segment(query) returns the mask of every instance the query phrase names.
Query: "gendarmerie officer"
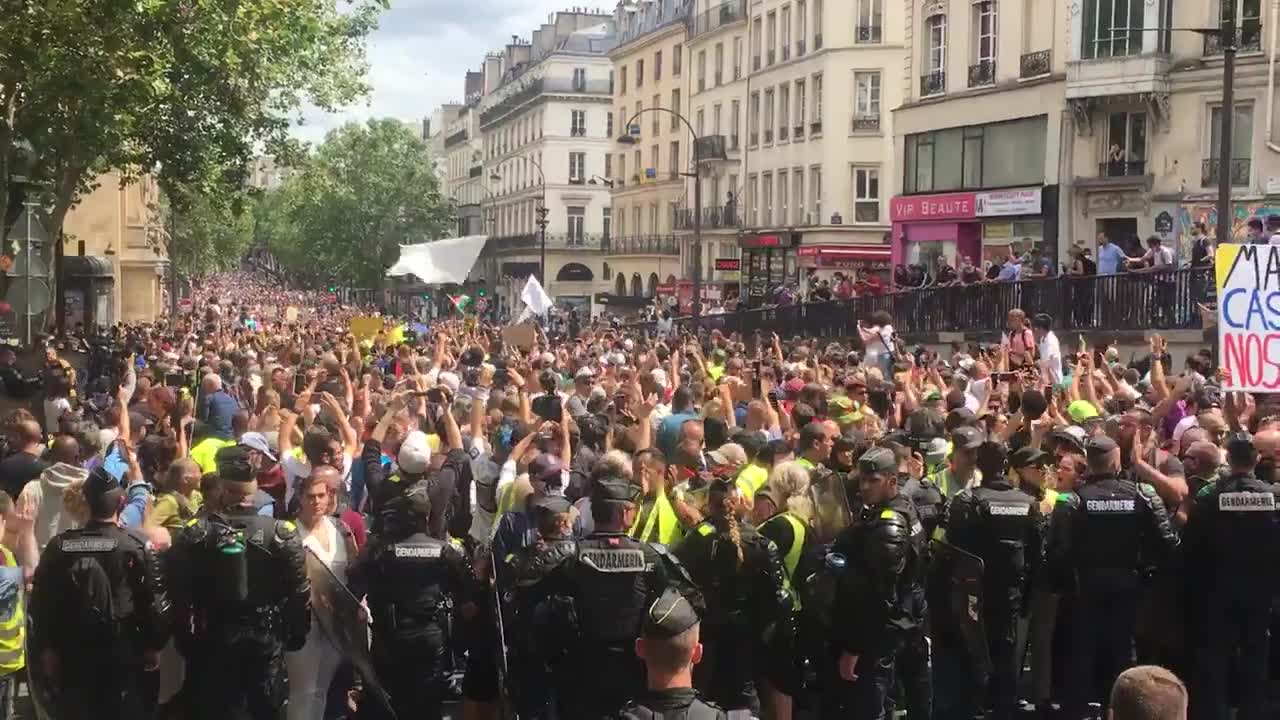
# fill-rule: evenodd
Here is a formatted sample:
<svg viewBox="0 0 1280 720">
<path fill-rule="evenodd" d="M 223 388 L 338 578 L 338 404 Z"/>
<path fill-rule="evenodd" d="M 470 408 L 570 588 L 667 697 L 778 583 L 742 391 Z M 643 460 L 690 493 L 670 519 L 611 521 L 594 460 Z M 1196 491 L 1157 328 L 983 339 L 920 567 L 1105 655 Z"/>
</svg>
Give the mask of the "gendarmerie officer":
<svg viewBox="0 0 1280 720">
<path fill-rule="evenodd" d="M 590 493 L 595 532 L 578 542 L 575 554 L 558 565 L 539 585 L 537 644 L 545 652 L 552 671 L 552 694 L 560 717 L 589 718 L 612 712 L 640 694 L 644 673 L 633 647 L 648 607 L 670 586 L 700 607 L 702 600 L 684 568 L 660 545 L 636 541 L 625 534 L 634 521 L 640 489 L 620 478 L 606 476 L 595 481 Z"/>
<path fill-rule="evenodd" d="M 1076 720 L 1084 715 L 1090 702 L 1102 702 L 1118 674 L 1135 663 L 1134 635 L 1141 589 L 1147 569 L 1165 564 L 1178 542 L 1163 504 L 1153 488 L 1121 477 L 1120 447 L 1107 435 L 1096 435 L 1085 444 L 1088 476 L 1076 491 L 1063 496 L 1055 506 L 1051 520 L 1046 556 L 1052 581 L 1071 604 L 1073 626 L 1067 719 Z"/>
<path fill-rule="evenodd" d="M 389 695 L 396 717 L 432 720 L 440 718 L 445 691 L 441 679 L 448 663 L 450 600 L 464 605 L 469 584 L 469 574 L 464 556 L 454 545 L 429 536 L 431 505 L 426 485 L 418 484 L 402 495 L 387 498 L 380 509 L 380 534 L 369 543 L 349 573 L 352 592 L 358 597 L 365 595 L 372 619 L 371 653 L 376 675 Z M 392 717 L 379 703 L 367 698 L 360 703 L 360 717 L 379 719 Z"/>
<path fill-rule="evenodd" d="M 139 533 L 119 527 L 118 519 L 126 494 L 120 483 L 100 466 L 85 481 L 84 492 L 92 518 L 84 529 L 69 530 L 55 537 L 43 552 L 35 575 L 30 607 L 41 667 L 53 696 L 52 715 L 60 720 L 143 718 L 148 704 L 144 699 L 143 672 L 158 669 L 158 653 L 170 636 L 171 611 L 157 559 L 148 540 Z"/>
<path fill-rule="evenodd" d="M 839 535 L 830 552 L 845 564 L 838 578 L 834 614 L 840 620 L 833 626 L 835 658 L 830 659 L 838 676 L 828 678 L 830 685 L 823 694 L 822 717 L 850 717 L 868 720 L 884 719 L 898 652 L 913 635 L 922 633 L 926 608 L 923 585 L 924 531 L 913 504 L 898 492 L 898 463 L 892 450 L 876 446 L 858 459 L 859 487 L 864 507 L 854 523 Z M 927 676 L 907 683 L 908 707 L 923 708 L 919 713 L 928 718 L 930 688 Z"/>
<path fill-rule="evenodd" d="M 1226 440 L 1230 476 L 1202 487 L 1194 501 L 1183 536 L 1183 549 L 1191 612 L 1191 647 L 1195 647 L 1191 688 L 1191 717 L 1195 720 L 1226 720 L 1230 715 L 1229 687 L 1238 701 L 1240 720 L 1260 719 L 1267 715 L 1270 650 L 1268 636 L 1280 575 L 1280 486 L 1263 482 L 1253 474 L 1259 457 L 1250 436 L 1238 432 Z"/>
<path fill-rule="evenodd" d="M 648 607 L 640 638 L 635 643 L 636 653 L 645 665 L 647 689 L 639 699 L 626 707 L 620 715 L 621 720 L 653 720 L 658 717 L 686 720 L 727 720 L 728 714 L 718 707 L 703 701 L 693 686 L 693 670 L 702 658 L 703 649 L 700 639 L 699 614 L 686 598 L 673 590 L 667 590 Z"/>
<path fill-rule="evenodd" d="M 253 502 L 258 487 L 246 454 L 240 446 L 221 449 L 216 456 L 223 509 L 191 520 L 177 538 L 171 552 L 172 594 L 180 620 L 177 633 L 178 647 L 187 658 L 185 718 L 278 720 L 288 694 L 283 652 L 300 650 L 311 627 L 310 585 L 305 569 L 303 548 L 295 524 L 256 514 Z"/>
<path fill-rule="evenodd" d="M 1018 621 L 1029 593 L 1029 579 L 1040 561 L 1043 544 L 1043 527 L 1038 502 L 1033 496 L 1014 486 L 1005 475 L 1006 452 L 1001 444 L 986 441 L 977 451 L 977 466 L 983 477 L 982 485 L 961 490 L 948 505 L 944 523 L 946 542 L 981 559 L 984 565 L 982 621 L 990 654 L 992 673 L 986 687 L 979 683 L 970 683 L 969 692 L 958 693 L 956 706 L 949 708 L 947 717 L 980 719 L 986 717 L 984 709 L 989 699 L 993 709 L 992 720 L 1010 720 L 1016 707 L 1019 664 L 1016 652 Z"/>
</svg>

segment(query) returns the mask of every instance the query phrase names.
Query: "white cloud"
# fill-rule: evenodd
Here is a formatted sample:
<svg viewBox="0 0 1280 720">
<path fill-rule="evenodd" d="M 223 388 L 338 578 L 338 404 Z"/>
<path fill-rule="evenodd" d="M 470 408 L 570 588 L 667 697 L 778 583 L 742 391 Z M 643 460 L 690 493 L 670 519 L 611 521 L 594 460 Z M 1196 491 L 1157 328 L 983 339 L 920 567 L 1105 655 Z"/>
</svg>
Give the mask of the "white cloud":
<svg viewBox="0 0 1280 720">
<path fill-rule="evenodd" d="M 296 138 L 318 143 L 329 130 L 351 121 L 362 121 L 372 117 L 392 117 L 416 123 L 442 103 L 462 100 L 465 71 L 479 69 L 485 52 L 500 50 L 514 34 L 528 40 L 532 31 L 547 19 L 548 14 L 574 5 L 571 0 L 392 0 L 391 8 L 383 12 L 379 25 L 368 42 L 369 77 L 372 91 L 363 101 L 334 114 L 308 107 L 302 114 L 303 123 L 294 129 Z M 611 8 L 612 3 L 598 3 L 594 7 Z"/>
</svg>

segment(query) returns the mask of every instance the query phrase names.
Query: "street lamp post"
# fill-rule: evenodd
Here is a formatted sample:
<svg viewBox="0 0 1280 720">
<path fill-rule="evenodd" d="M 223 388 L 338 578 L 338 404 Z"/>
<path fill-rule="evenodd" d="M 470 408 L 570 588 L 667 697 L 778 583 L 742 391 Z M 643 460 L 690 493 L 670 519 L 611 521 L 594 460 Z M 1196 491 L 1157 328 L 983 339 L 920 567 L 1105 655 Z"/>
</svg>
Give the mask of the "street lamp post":
<svg viewBox="0 0 1280 720">
<path fill-rule="evenodd" d="M 1220 31 L 1220 43 L 1223 54 L 1224 66 L 1222 108 L 1220 112 L 1221 135 L 1219 149 L 1218 208 L 1216 233 L 1216 242 L 1220 244 L 1229 241 L 1231 229 L 1231 197 L 1232 179 L 1231 175 L 1234 110 L 1234 64 L 1236 52 L 1236 25 L 1234 13 L 1235 2 L 1229 2 L 1224 6 L 1225 14 Z"/>
<path fill-rule="evenodd" d="M 522 158 L 533 166 L 539 173 L 541 186 L 540 206 L 535 211 L 538 217 L 536 223 L 539 229 L 540 254 L 539 271 L 538 275 L 540 284 L 545 288 L 546 246 L 546 228 L 549 223 L 547 219 L 548 209 L 546 205 L 546 181 L 545 174 L 541 165 L 530 157 Z M 501 180 L 501 176 L 495 172 L 490 176 L 493 181 Z"/>
<path fill-rule="evenodd" d="M 702 301 L 702 279 L 703 275 L 702 258 L 702 201 L 701 184 L 698 172 L 700 165 L 700 138 L 687 118 L 671 109 L 660 107 L 652 107 L 639 110 L 623 125 L 627 130 L 628 134 L 619 137 L 618 142 L 625 144 L 635 144 L 640 134 L 640 127 L 635 121 L 643 114 L 649 112 L 663 112 L 671 115 L 680 120 L 689 131 L 692 138 L 692 172 L 679 172 L 680 176 L 694 178 L 694 237 L 692 250 L 694 255 L 694 280 L 692 310 L 694 327 L 696 333 L 700 321 Z"/>
</svg>

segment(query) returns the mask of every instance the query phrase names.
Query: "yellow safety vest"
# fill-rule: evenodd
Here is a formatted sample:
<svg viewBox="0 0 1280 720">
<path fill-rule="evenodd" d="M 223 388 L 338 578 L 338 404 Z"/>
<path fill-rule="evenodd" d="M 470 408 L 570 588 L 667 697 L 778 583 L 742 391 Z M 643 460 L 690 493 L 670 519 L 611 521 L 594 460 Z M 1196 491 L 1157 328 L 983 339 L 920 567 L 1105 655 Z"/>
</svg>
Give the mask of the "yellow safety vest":
<svg viewBox="0 0 1280 720">
<path fill-rule="evenodd" d="M 189 456 L 201 469 L 203 473 L 217 472 L 216 453 L 221 449 L 236 445 L 235 441 L 212 438 L 205 439 L 198 443 L 191 449 Z"/>
<path fill-rule="evenodd" d="M 793 533 L 793 541 L 791 545 L 783 559 L 784 571 L 784 585 L 792 594 L 794 607 L 799 610 L 801 601 L 798 593 L 794 593 L 793 582 L 802 555 L 807 529 L 807 524 L 789 512 L 782 512 L 766 520 L 762 527 L 781 518 L 791 525 Z"/>
<path fill-rule="evenodd" d="M 497 508 L 495 514 L 495 518 L 500 518 L 507 513 L 512 511 L 514 507 L 516 495 L 515 490 L 516 482 L 512 481 L 499 490 L 498 497 Z"/>
<path fill-rule="evenodd" d="M 25 621 L 23 589 L 23 580 L 17 582 L 17 591 L 13 597 L 13 604 L 7 616 L 0 619 L 0 676 L 8 675 L 23 669 L 25 665 L 24 645 L 25 641 Z M 14 556 L 7 548 L 0 547 L 5 567 L 17 567 Z"/>
<path fill-rule="evenodd" d="M 630 537 L 643 542 L 656 542 L 669 546 L 682 539 L 683 533 L 678 518 L 665 493 L 659 493 L 655 499 L 654 504 L 647 516 L 643 530 L 639 528 L 640 518 L 640 513 L 636 513 L 636 518 L 628 532 Z"/>
<path fill-rule="evenodd" d="M 749 499 L 754 499 L 754 495 L 767 484 L 769 476 L 768 468 L 753 464 L 748 464 L 738 473 L 736 483 L 743 496 Z"/>
</svg>

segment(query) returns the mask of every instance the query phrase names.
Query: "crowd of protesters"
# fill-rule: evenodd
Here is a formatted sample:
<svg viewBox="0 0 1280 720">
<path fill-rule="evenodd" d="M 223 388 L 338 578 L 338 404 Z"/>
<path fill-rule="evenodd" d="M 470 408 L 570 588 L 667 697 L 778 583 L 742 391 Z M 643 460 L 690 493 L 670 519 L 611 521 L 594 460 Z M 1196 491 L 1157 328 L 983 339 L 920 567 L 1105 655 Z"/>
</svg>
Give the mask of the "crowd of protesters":
<svg viewBox="0 0 1280 720">
<path fill-rule="evenodd" d="M 788 335 L 625 331 L 584 318 L 511 346 L 501 330 L 462 313 L 417 332 L 390 316 L 376 333 L 354 335 L 352 319 L 375 311 L 336 304 L 324 293 L 280 290 L 252 273 L 230 273 L 199 286 L 189 312 L 171 322 L 117 329 L 96 372 L 77 371 L 51 347 L 31 405 L 6 417 L 0 475 L 3 558 L 0 591 L 0 691 L 11 705 L 24 665 L 58 717 L 281 717 L 297 720 L 350 717 L 439 717 L 441 701 L 460 695 L 462 718 L 706 717 L 935 718 L 1088 718 L 1108 709 L 1116 720 L 1161 720 L 1191 718 L 1276 717 L 1274 647 L 1280 530 L 1275 470 L 1280 451 L 1280 401 L 1227 391 L 1207 349 L 1176 366 L 1158 334 L 1142 356 L 1125 365 L 1113 348 L 1059 340 L 1052 316 L 1014 312 L 1002 344 L 905 348 L 883 313 L 864 319 L 858 337 L 819 340 Z M 275 583 L 259 603 L 267 640 L 209 663 L 209 636 L 224 632 L 222 593 L 237 587 L 236 608 L 252 605 L 260 583 Z M 77 633 L 48 627 L 84 615 L 87 631 L 118 633 L 110 673 L 74 660 Z M 318 563 L 363 602 L 356 631 L 333 627 L 334 597 L 322 591 Z M 224 561 L 258 542 L 273 559 L 274 577 Z M 40 642 L 24 658 L 21 619 L 25 585 Z M 258 652 L 273 671 L 254 681 L 230 668 L 258 667 Z"/>
</svg>

